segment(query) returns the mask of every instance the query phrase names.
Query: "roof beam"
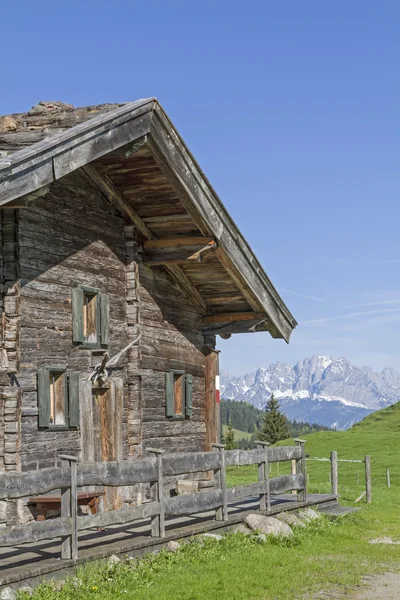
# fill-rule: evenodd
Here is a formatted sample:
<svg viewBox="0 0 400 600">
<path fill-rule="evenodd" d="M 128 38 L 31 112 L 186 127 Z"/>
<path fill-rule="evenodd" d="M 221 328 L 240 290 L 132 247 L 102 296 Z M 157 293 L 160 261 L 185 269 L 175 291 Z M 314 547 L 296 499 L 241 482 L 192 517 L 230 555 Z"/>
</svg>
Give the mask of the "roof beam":
<svg viewBox="0 0 400 600">
<path fill-rule="evenodd" d="M 201 245 L 164 248 L 160 248 L 153 250 L 144 250 L 142 257 L 144 264 L 153 265 L 184 264 L 195 262 L 201 263 L 205 255 L 215 250 L 217 246 L 213 243 L 206 246 Z"/>
<path fill-rule="evenodd" d="M 202 325 L 223 324 L 227 323 L 231 323 L 241 321 L 260 321 L 265 319 L 266 317 L 265 313 L 259 312 L 244 312 L 242 313 L 229 313 L 213 315 L 208 315 L 202 318 Z"/>
<path fill-rule="evenodd" d="M 212 237 L 194 236 L 190 236 L 186 237 L 180 236 L 182 237 L 170 238 L 156 239 L 145 241 L 143 243 L 143 247 L 146 251 L 148 249 L 169 248 L 178 248 L 182 246 L 203 246 L 214 243 L 214 239 Z M 164 217 L 165 219 L 169 217 Z"/>
<path fill-rule="evenodd" d="M 101 165 L 91 163 L 82 168 L 86 174 L 93 183 L 108 200 L 110 202 L 115 205 L 126 218 L 134 223 L 141 235 L 149 240 L 156 240 L 156 237 L 136 212 L 125 197 L 107 175 Z M 208 312 L 208 308 L 206 303 L 198 291 L 178 265 L 164 265 L 171 276 L 184 291 L 200 314 L 204 314 Z"/>
</svg>

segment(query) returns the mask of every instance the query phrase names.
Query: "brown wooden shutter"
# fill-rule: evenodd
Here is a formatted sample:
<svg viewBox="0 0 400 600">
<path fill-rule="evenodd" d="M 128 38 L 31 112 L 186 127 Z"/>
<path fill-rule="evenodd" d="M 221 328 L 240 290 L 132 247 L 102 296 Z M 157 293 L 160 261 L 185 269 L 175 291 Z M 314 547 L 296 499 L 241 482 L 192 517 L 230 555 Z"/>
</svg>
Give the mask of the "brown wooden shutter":
<svg viewBox="0 0 400 600">
<path fill-rule="evenodd" d="M 101 345 L 108 345 L 109 341 L 109 296 L 105 294 L 99 293 L 100 320 L 100 339 Z"/>
<path fill-rule="evenodd" d="M 172 417 L 175 415 L 174 404 L 174 375 L 173 371 L 165 373 L 166 385 L 166 417 Z"/>
<path fill-rule="evenodd" d="M 37 379 L 38 407 L 38 421 L 39 427 L 44 428 L 48 428 L 50 425 L 50 393 L 49 370 L 46 368 L 41 368 L 38 370 Z"/>
<path fill-rule="evenodd" d="M 74 428 L 79 427 L 80 423 L 80 416 L 79 393 L 79 373 L 75 372 L 71 372 L 68 376 L 68 406 L 69 426 Z"/>
<path fill-rule="evenodd" d="M 84 294 L 83 290 L 79 287 L 72 289 L 72 315 L 73 337 L 73 341 L 75 342 L 84 343 L 83 317 L 83 306 Z"/>
<path fill-rule="evenodd" d="M 193 378 L 191 374 L 186 374 L 185 379 L 185 413 L 186 417 L 191 417 L 192 415 L 192 394 L 193 382 Z"/>
</svg>

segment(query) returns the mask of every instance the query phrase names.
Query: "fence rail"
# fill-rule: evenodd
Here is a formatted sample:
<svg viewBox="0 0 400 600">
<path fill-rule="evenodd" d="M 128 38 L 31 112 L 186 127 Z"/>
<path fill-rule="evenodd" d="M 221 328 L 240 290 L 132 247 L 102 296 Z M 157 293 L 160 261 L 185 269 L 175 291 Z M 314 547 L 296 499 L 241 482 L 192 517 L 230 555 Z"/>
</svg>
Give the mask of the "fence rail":
<svg viewBox="0 0 400 600">
<path fill-rule="evenodd" d="M 61 466 L 33 471 L 0 475 L 0 500 L 11 500 L 43 494 L 61 488 L 61 517 L 46 521 L 40 521 L 6 527 L 0 530 L 0 546 L 13 546 L 61 537 L 61 558 L 74 559 L 78 558 L 78 546 L 77 535 L 79 531 L 129 523 L 139 519 L 151 518 L 151 536 L 165 537 L 165 517 L 188 515 L 214 510 L 216 519 L 226 521 L 228 517 L 227 502 L 243 498 L 259 496 L 261 511 L 269 510 L 271 494 L 280 494 L 295 490 L 302 501 L 306 501 L 306 482 L 304 442 L 300 440 L 293 446 L 268 448 L 266 443 L 258 443 L 257 449 L 248 451 L 238 450 L 225 451 L 224 445 L 215 445 L 212 452 L 182 453 L 166 455 L 160 450 L 148 449 L 154 456 L 132 461 L 93 463 L 77 463 L 75 457 L 61 456 Z M 90 516 L 77 516 L 77 488 L 89 486 L 131 486 L 140 483 L 148 483 L 154 487 L 155 500 L 135 507 L 127 507 Z M 208 471 L 214 471 L 215 488 L 174 497 L 164 497 L 163 476 L 173 476 Z M 226 489 L 226 467 L 247 465 L 258 464 L 258 482 Z M 295 461 L 298 473 L 270 478 L 268 462 Z"/>
</svg>

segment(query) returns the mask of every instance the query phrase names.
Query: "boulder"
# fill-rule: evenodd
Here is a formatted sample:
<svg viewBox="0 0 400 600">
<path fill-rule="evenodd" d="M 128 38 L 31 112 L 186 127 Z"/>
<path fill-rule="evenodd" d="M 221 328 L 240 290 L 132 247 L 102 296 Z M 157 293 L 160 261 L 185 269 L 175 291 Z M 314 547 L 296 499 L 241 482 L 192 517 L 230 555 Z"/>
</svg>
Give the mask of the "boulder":
<svg viewBox="0 0 400 600">
<path fill-rule="evenodd" d="M 10 587 L 6 587 L 1 591 L 0 598 L 2 600 L 16 600 L 17 598 L 17 592 L 11 588 Z"/>
<path fill-rule="evenodd" d="M 294 512 L 283 512 L 276 516 L 277 519 L 289 525 L 290 526 L 298 526 L 305 527 L 305 522 L 300 519 Z"/>
<path fill-rule="evenodd" d="M 308 523 L 314 520 L 317 520 L 321 518 L 321 514 L 320 514 L 314 510 L 308 507 L 298 512 L 298 518 L 303 521 L 303 522 Z"/>
<path fill-rule="evenodd" d="M 273 517 L 264 516 L 256 514 L 251 514 L 246 517 L 245 521 L 248 526 L 254 531 L 256 531 L 262 534 L 278 537 L 283 537 L 287 538 L 293 536 L 293 533 L 289 525 Z"/>
<path fill-rule="evenodd" d="M 251 535 L 252 531 L 243 523 L 239 523 L 230 529 L 230 532 L 233 533 L 237 534 L 238 533 L 242 534 L 246 536 Z"/>
<path fill-rule="evenodd" d="M 6 116 L 0 119 L 0 130 L 1 132 L 5 132 L 16 131 L 17 129 L 17 123 L 15 119 L 10 116 Z"/>
<path fill-rule="evenodd" d="M 108 559 L 108 561 L 107 561 L 109 566 L 113 566 L 119 564 L 121 561 L 119 557 L 115 555 L 111 555 Z"/>
<path fill-rule="evenodd" d="M 179 542 L 172 540 L 168 542 L 166 546 L 166 550 L 169 552 L 175 552 L 179 550 L 180 546 L 181 546 Z"/>
</svg>

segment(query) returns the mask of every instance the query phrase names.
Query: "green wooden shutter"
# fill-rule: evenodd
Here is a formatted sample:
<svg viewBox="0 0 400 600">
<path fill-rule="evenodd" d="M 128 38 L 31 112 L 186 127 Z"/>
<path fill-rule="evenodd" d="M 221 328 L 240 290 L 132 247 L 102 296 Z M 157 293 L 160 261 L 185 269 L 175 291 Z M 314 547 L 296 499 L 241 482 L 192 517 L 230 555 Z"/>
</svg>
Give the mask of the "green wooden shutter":
<svg viewBox="0 0 400 600">
<path fill-rule="evenodd" d="M 173 371 L 165 373 L 166 383 L 166 417 L 173 417 L 175 413 L 174 410 L 174 376 Z"/>
<path fill-rule="evenodd" d="M 38 421 L 39 427 L 44 428 L 50 426 L 50 391 L 49 370 L 46 368 L 40 368 L 37 375 L 38 403 Z"/>
<path fill-rule="evenodd" d="M 72 289 L 72 314 L 73 336 L 73 341 L 82 343 L 84 342 L 83 319 L 83 300 L 84 294 L 83 290 L 79 287 Z"/>
<path fill-rule="evenodd" d="M 100 315 L 100 337 L 101 345 L 108 345 L 109 341 L 109 295 L 99 293 L 99 297 Z"/>
<path fill-rule="evenodd" d="M 80 423 L 80 417 L 79 394 L 79 372 L 71 372 L 68 376 L 68 405 L 69 427 L 79 427 Z"/>
<path fill-rule="evenodd" d="M 192 415 L 192 394 L 193 382 L 193 378 L 191 374 L 186 374 L 185 379 L 185 413 L 186 417 L 191 417 Z"/>
</svg>

